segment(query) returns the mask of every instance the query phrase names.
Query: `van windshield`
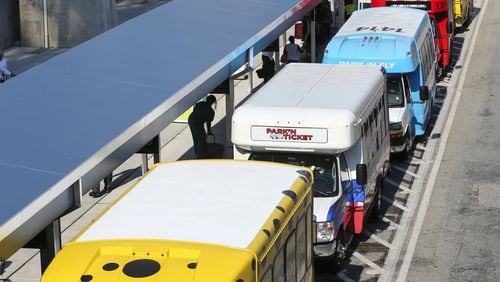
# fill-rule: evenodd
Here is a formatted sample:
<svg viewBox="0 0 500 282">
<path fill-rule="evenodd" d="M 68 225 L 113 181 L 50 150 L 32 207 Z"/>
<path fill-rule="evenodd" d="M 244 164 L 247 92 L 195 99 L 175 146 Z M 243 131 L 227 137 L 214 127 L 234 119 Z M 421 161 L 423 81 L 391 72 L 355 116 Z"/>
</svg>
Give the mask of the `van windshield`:
<svg viewBox="0 0 500 282">
<path fill-rule="evenodd" d="M 402 82 L 400 75 L 395 77 L 388 77 L 387 80 L 387 87 L 388 103 L 389 107 L 403 107 L 404 105 L 404 94 Z"/>
<path fill-rule="evenodd" d="M 313 169 L 314 175 L 314 197 L 333 197 L 338 195 L 338 181 L 336 157 L 332 156 L 315 155 L 280 153 L 273 153 L 255 152 L 257 153 L 252 153 L 249 159 L 252 160 L 268 161 L 282 163 L 307 167 Z"/>
</svg>

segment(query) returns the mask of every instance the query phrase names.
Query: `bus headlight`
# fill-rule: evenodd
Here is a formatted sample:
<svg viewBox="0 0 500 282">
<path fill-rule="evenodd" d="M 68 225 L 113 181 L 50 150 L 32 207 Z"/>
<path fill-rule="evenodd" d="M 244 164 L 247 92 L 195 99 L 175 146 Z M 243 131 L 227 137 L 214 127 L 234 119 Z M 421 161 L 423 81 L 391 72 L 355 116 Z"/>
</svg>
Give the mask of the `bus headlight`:
<svg viewBox="0 0 500 282">
<path fill-rule="evenodd" d="M 334 237 L 334 225 L 333 221 L 328 221 L 330 222 L 318 222 L 316 223 L 317 237 L 317 242 L 320 243 L 330 242 L 333 241 Z"/>
</svg>

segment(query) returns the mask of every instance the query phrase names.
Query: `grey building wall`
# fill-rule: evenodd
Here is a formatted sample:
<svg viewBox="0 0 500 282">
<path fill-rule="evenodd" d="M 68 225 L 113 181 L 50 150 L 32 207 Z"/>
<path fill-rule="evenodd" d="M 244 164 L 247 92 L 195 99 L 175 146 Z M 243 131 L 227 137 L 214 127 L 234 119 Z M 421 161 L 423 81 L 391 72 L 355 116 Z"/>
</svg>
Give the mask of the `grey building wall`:
<svg viewBox="0 0 500 282">
<path fill-rule="evenodd" d="M 44 47 L 44 32 L 43 9 L 43 1 L 39 0 L 20 0 L 19 4 L 20 14 L 21 45 L 23 46 Z"/>
<path fill-rule="evenodd" d="M 46 38 L 48 39 L 48 48 L 69 47 L 73 47 L 111 28 L 116 25 L 116 7 L 115 0 L 46 0 L 46 16 L 44 13 L 43 0 L 20 0 L 21 42 L 23 46 L 44 47 Z M 45 29 L 44 17 L 46 17 L 47 31 Z"/>
<path fill-rule="evenodd" d="M 4 49 L 15 44 L 16 42 L 20 40 L 19 33 L 19 4 L 18 0 L 0 0 L 0 48 Z"/>
</svg>

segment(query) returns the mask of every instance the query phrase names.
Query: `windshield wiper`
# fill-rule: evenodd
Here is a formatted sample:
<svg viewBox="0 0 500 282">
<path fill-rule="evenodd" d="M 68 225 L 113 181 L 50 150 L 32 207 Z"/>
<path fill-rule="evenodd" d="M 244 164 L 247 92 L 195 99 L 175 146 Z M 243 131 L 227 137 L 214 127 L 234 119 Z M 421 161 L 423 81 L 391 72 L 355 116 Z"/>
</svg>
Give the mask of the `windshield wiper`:
<svg viewBox="0 0 500 282">
<path fill-rule="evenodd" d="M 328 193 L 317 190 L 314 190 L 314 192 L 317 192 L 323 196 L 328 196 L 329 194 Z"/>
</svg>

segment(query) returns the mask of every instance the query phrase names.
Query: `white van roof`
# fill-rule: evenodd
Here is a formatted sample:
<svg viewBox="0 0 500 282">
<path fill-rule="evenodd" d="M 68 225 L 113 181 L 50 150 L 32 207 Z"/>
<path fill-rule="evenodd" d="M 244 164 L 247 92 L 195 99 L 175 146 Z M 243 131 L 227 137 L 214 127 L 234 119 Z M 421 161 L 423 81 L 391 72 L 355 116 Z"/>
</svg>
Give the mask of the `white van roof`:
<svg viewBox="0 0 500 282">
<path fill-rule="evenodd" d="M 251 242 L 284 196 L 283 191 L 289 189 L 300 176 L 299 167 L 263 162 L 223 160 L 205 160 L 201 161 L 185 161 L 157 164 L 129 191 L 75 240 L 79 242 L 93 240 L 120 239 L 163 239 L 210 243 L 242 248 L 246 248 Z"/>
<path fill-rule="evenodd" d="M 370 111 L 365 111 L 372 106 L 372 102 L 383 93 L 384 76 L 379 66 L 312 64 L 289 64 L 268 82 L 242 105 L 235 110 L 232 123 L 232 141 L 235 145 L 251 150 L 259 150 L 263 147 L 296 148 L 299 142 L 305 148 L 325 149 L 331 152 L 345 150 L 352 146 L 357 140 L 361 134 L 358 125 Z M 283 134 L 288 135 L 283 138 Z"/>
<path fill-rule="evenodd" d="M 422 19 L 427 16 L 427 12 L 425 11 L 413 8 L 387 7 L 379 7 L 355 11 L 336 34 L 335 36 L 339 36 L 357 34 L 390 34 L 405 35 L 413 38 L 419 30 Z"/>
</svg>

